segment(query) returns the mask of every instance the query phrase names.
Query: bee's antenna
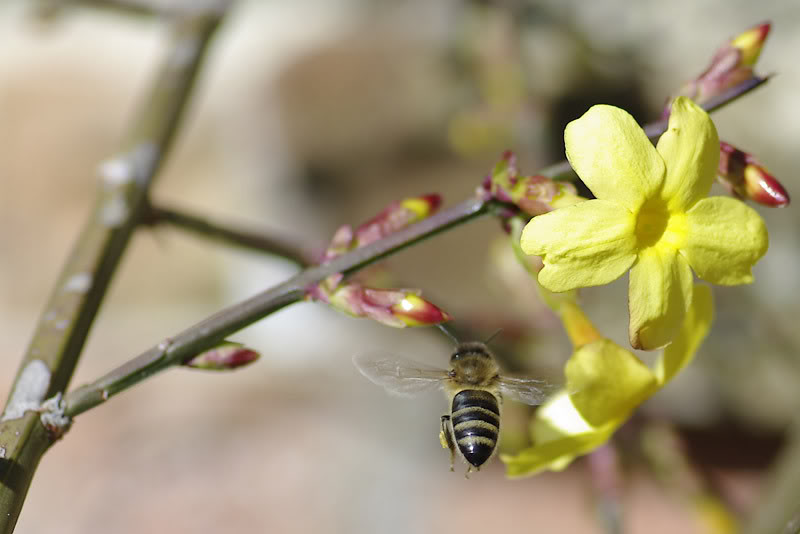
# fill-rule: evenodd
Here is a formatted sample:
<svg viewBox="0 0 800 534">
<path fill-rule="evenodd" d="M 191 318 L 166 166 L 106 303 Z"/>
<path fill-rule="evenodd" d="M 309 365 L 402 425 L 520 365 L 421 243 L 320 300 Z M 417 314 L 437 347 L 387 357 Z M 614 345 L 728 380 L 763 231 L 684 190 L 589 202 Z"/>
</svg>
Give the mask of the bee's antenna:
<svg viewBox="0 0 800 534">
<path fill-rule="evenodd" d="M 484 342 L 485 345 L 487 345 L 504 330 L 500 327 L 499 329 L 489 336 Z"/>
<path fill-rule="evenodd" d="M 442 324 L 437 324 L 436 327 L 444 333 L 455 345 L 459 345 L 459 342 L 455 335 Z"/>
</svg>

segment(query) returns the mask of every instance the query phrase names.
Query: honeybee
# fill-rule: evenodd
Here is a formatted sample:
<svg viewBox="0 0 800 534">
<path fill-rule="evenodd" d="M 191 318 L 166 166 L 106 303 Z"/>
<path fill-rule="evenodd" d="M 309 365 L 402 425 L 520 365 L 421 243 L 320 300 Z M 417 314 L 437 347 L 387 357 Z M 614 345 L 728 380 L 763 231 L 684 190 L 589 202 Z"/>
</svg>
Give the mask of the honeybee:
<svg viewBox="0 0 800 534">
<path fill-rule="evenodd" d="M 450 412 L 441 416 L 440 442 L 450 450 L 450 471 L 454 470 L 455 455 L 460 455 L 467 464 L 467 476 L 473 468 L 478 471 L 482 465 L 492 457 L 496 449 L 499 435 L 502 402 L 504 397 L 531 405 L 540 405 L 555 388 L 544 381 L 530 378 L 512 377 L 502 375 L 493 355 L 484 342 L 474 341 L 459 343 L 450 357 L 450 368 L 446 370 L 411 360 L 390 355 L 369 353 L 355 355 L 353 361 L 358 370 L 368 379 L 391 393 L 403 396 L 410 396 L 442 387 L 447 397 Z"/>
</svg>

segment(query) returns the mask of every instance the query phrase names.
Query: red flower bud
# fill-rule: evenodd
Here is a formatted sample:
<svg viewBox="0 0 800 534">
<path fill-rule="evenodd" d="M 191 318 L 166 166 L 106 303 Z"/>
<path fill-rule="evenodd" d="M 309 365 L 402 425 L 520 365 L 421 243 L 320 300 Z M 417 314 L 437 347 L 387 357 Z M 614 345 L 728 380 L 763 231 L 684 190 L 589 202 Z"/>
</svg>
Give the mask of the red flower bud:
<svg viewBox="0 0 800 534">
<path fill-rule="evenodd" d="M 195 356 L 184 363 L 185 366 L 205 370 L 231 370 L 251 363 L 257 360 L 260 355 L 255 351 L 245 348 L 242 344 L 231 342 L 224 342 L 216 347 Z"/>
<path fill-rule="evenodd" d="M 720 142 L 720 158 L 718 172 L 720 182 L 734 195 L 740 198 L 751 200 L 759 204 L 770 207 L 783 207 L 789 204 L 790 200 L 789 195 L 780 182 L 761 165 L 755 157 L 725 142 Z"/>
<path fill-rule="evenodd" d="M 433 304 L 418 295 L 418 291 L 411 290 L 378 289 L 364 287 L 357 283 L 345 283 L 330 291 L 322 285 L 317 285 L 307 291 L 310 299 L 326 302 L 336 309 L 355 317 L 368 318 L 389 326 L 401 328 L 408 326 L 427 326 L 437 324 L 451 320 L 451 316 Z"/>
<path fill-rule="evenodd" d="M 449 321 L 453 318 L 447 313 L 431 303 L 412 293 L 405 295 L 402 299 L 391 306 L 392 311 L 394 316 L 398 318 L 408 326 L 429 326 Z"/>
</svg>

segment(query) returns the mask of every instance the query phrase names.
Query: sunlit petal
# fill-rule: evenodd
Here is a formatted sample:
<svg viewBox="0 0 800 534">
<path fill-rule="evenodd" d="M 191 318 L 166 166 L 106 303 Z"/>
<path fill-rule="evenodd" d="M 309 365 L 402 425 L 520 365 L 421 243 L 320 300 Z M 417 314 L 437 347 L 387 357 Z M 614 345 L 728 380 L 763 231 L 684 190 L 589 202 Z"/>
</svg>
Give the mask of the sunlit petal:
<svg viewBox="0 0 800 534">
<path fill-rule="evenodd" d="M 653 246 L 640 252 L 638 259 L 631 269 L 629 287 L 629 333 L 631 345 L 636 349 L 652 350 L 665 346 L 674 338 L 682 324 L 691 300 L 693 277 L 688 262 L 673 248 Z"/>
<path fill-rule="evenodd" d="M 706 112 L 686 97 L 679 97 L 673 102 L 668 128 L 658 141 L 657 149 L 666 164 L 666 173 L 661 196 L 667 202 L 670 210 L 680 212 L 687 210 L 702 198 L 706 197 L 716 176 L 720 153 L 719 142 L 715 126 Z"/>
<path fill-rule="evenodd" d="M 544 470 L 560 471 L 567 467 L 575 457 L 587 453 L 606 442 L 624 419 L 616 420 L 596 428 L 586 423 L 571 402 L 569 395 L 562 391 L 553 397 L 538 410 L 532 425 L 532 437 L 535 445 L 515 455 L 501 455 L 502 462 L 506 463 L 508 477 L 530 476 Z"/>
<path fill-rule="evenodd" d="M 572 167 L 597 198 L 615 201 L 635 212 L 646 198 L 653 197 L 661 187 L 665 171 L 664 161 L 635 120 L 624 110 L 609 105 L 595 105 L 580 118 L 568 124 L 565 130 L 565 141 L 566 153 Z"/>
<path fill-rule="evenodd" d="M 536 412 L 536 416 L 531 428 L 531 433 L 533 441 L 538 444 L 558 439 L 566 435 L 575 435 L 595 431 L 594 427 L 587 422 L 576 408 L 568 392 L 564 389 L 550 397 Z"/>
<path fill-rule="evenodd" d="M 733 285 L 751 283 L 753 278 L 751 270 L 755 263 L 766 253 L 768 246 L 768 235 L 766 225 L 757 212 L 739 200 L 726 197 L 714 197 L 704 199 L 696 204 L 687 214 L 689 231 L 686 242 L 680 251 L 700 278 L 713 283 L 723 285 Z"/>
<path fill-rule="evenodd" d="M 620 277 L 634 263 L 636 240 L 634 230 L 635 221 L 631 213 L 620 205 L 610 201 L 593 200 L 560 209 L 533 218 L 523 230 L 521 238 L 521 246 L 525 253 L 542 256 L 544 267 L 538 276 L 540 284 L 551 291 L 565 291 L 577 288 L 606 284 Z"/>
</svg>

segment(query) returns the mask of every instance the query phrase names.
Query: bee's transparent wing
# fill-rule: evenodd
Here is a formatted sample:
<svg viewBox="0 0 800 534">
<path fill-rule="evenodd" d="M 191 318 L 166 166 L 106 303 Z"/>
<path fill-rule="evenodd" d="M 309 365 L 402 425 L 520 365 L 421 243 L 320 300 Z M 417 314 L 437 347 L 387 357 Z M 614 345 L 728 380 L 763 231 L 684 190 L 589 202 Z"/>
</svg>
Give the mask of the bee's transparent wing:
<svg viewBox="0 0 800 534">
<path fill-rule="evenodd" d="M 442 381 L 448 378 L 448 372 L 440 368 L 393 355 L 384 353 L 361 353 L 353 356 L 353 362 L 357 369 L 367 378 L 374 383 L 384 388 L 390 393 L 406 397 L 433 390 L 441 386 Z"/>
<path fill-rule="evenodd" d="M 530 405 L 538 405 L 543 403 L 550 396 L 560 389 L 558 385 L 551 384 L 545 381 L 531 378 L 520 377 L 500 376 L 499 381 L 499 388 L 502 395 L 507 398 Z"/>
</svg>

